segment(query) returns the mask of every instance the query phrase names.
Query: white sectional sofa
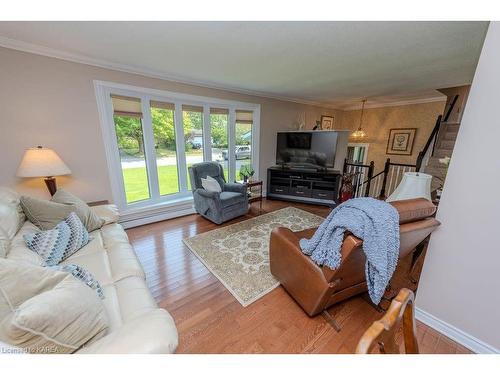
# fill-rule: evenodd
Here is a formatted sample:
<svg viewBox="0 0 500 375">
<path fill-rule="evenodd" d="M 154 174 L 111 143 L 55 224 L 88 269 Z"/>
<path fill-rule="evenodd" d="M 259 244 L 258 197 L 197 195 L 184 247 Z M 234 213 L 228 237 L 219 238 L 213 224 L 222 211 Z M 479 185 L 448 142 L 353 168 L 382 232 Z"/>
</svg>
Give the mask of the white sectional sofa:
<svg viewBox="0 0 500 375">
<path fill-rule="evenodd" d="M 173 319 L 167 311 L 158 307 L 146 285 L 144 272 L 128 240 L 127 234 L 117 222 L 118 214 L 114 205 L 105 205 L 91 208 L 106 221 L 103 227 L 90 233 L 92 241 L 63 262 L 80 265 L 92 273 L 102 286 L 105 297 L 103 301 L 109 320 L 109 327 L 107 335 L 79 350 L 75 353 L 173 353 L 176 349 L 178 342 L 177 330 Z M 11 191 L 0 188 L 0 233 L 4 239 L 0 255 L 15 261 L 43 265 L 43 261 L 38 255 L 27 248 L 22 235 L 39 229 L 26 220 L 22 214 L 16 216 L 18 222 L 13 222 L 16 215 L 9 215 L 9 210 L 19 210 L 19 196 Z M 22 279 L 19 284 L 22 288 Z"/>
</svg>

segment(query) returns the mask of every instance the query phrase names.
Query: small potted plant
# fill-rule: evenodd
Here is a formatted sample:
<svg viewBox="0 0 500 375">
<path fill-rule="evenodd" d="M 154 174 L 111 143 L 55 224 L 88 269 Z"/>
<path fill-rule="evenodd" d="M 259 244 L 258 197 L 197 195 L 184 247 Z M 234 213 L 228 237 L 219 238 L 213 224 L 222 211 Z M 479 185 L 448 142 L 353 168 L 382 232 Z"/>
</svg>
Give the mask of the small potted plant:
<svg viewBox="0 0 500 375">
<path fill-rule="evenodd" d="M 244 183 L 247 183 L 249 179 L 251 179 L 255 173 L 255 172 L 252 166 L 251 165 L 243 164 L 245 165 L 241 165 L 239 173 L 241 178 L 243 179 Z"/>
</svg>

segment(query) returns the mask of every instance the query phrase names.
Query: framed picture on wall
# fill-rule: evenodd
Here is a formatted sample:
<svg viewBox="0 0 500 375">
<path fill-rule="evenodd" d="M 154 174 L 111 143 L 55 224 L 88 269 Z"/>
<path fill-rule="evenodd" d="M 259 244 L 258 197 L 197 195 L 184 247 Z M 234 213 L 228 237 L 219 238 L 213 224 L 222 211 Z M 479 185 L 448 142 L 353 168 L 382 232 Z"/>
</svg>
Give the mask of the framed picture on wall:
<svg viewBox="0 0 500 375">
<path fill-rule="evenodd" d="M 393 128 L 395 129 L 390 129 L 389 134 L 386 153 L 394 155 L 412 155 L 414 141 L 417 129 L 415 128 Z"/>
<path fill-rule="evenodd" d="M 334 117 L 332 116 L 321 115 L 321 129 L 324 130 L 331 130 L 333 129 Z"/>
</svg>

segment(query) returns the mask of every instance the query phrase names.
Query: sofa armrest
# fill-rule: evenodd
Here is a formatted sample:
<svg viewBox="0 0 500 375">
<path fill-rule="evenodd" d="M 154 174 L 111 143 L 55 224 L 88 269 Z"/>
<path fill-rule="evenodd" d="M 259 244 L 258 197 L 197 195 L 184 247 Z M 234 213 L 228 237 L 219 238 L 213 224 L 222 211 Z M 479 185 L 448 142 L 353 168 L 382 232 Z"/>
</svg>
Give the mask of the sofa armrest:
<svg viewBox="0 0 500 375">
<path fill-rule="evenodd" d="M 247 193 L 246 192 L 247 188 L 245 184 L 235 183 L 225 183 L 224 186 L 224 191 L 235 192 L 243 194 Z"/>
<path fill-rule="evenodd" d="M 77 353 L 94 354 L 165 354 L 174 353 L 178 344 L 178 333 L 174 321 L 168 312 L 163 309 L 158 308 L 127 322 L 117 329 L 106 336 L 79 350 Z"/>
<path fill-rule="evenodd" d="M 105 221 L 105 225 L 118 222 L 119 218 L 119 214 L 118 209 L 114 204 L 107 204 L 105 205 L 94 206 L 90 208 L 96 215 Z"/>
</svg>

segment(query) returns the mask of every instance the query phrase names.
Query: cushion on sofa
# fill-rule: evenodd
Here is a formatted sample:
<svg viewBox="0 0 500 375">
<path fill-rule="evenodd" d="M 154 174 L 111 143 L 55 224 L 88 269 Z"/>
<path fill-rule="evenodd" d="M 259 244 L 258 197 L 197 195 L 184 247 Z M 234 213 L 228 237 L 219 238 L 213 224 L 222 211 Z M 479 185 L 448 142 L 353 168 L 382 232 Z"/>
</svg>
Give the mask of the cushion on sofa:
<svg viewBox="0 0 500 375">
<path fill-rule="evenodd" d="M 90 208 L 97 216 L 103 220 L 104 220 L 104 225 L 115 223 L 117 223 L 119 219 L 119 214 L 118 210 L 116 206 L 112 204 L 104 204 L 106 205 L 101 205 L 90 207 Z"/>
<path fill-rule="evenodd" d="M 22 225 L 25 220 L 25 216 L 19 203 L 20 196 L 15 192 L 6 188 L 0 187 L 0 258 L 5 257 L 10 247 L 10 242 Z"/>
<path fill-rule="evenodd" d="M 40 255 L 44 260 L 46 264 L 51 266 L 56 265 L 70 256 L 84 246 L 89 242 L 89 236 L 88 232 L 76 214 L 72 211 L 67 218 L 62 221 L 53 229 L 24 235 L 25 242 L 29 249 Z"/>
<path fill-rule="evenodd" d="M 70 353 L 76 351 L 84 345 L 102 337 L 107 333 L 108 320 L 103 304 L 95 292 L 69 274 L 45 267 L 41 267 L 21 262 L 0 259 L 0 340 L 9 344 L 26 349 L 29 353 Z"/>
<path fill-rule="evenodd" d="M 89 232 L 93 231 L 102 227 L 104 223 L 104 220 L 98 216 L 96 214 L 84 201 L 63 189 L 58 189 L 54 195 L 51 200 L 53 202 L 70 205 L 74 206 L 76 210 L 75 212 L 85 226 Z"/>
<path fill-rule="evenodd" d="M 54 270 L 70 273 L 74 277 L 92 289 L 96 291 L 97 295 L 102 299 L 104 299 L 104 296 L 102 288 L 98 280 L 88 271 L 83 267 L 79 265 L 73 264 L 67 264 L 63 265 L 50 266 Z"/>
<path fill-rule="evenodd" d="M 53 228 L 71 213 L 76 211 L 76 207 L 72 205 L 68 205 L 49 201 L 32 197 L 22 196 L 20 199 L 21 206 L 28 220 L 42 230 L 48 230 Z"/>
</svg>

